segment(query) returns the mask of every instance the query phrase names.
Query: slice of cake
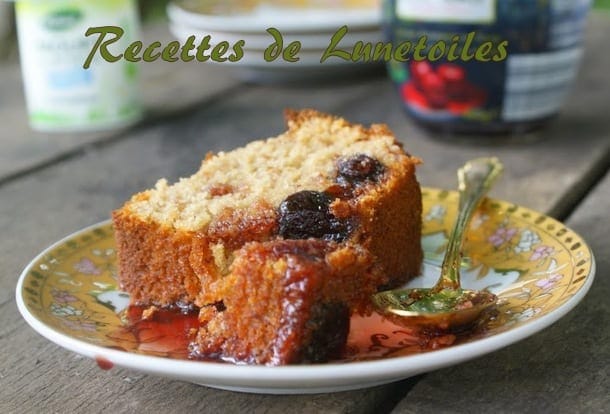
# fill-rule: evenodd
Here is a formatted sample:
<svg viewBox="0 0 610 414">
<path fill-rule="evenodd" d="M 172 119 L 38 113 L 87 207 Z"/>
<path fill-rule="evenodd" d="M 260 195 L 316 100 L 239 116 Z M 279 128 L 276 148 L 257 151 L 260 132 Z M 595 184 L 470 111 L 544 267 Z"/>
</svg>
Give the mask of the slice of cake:
<svg viewBox="0 0 610 414">
<path fill-rule="evenodd" d="M 321 362 L 340 356 L 348 336 L 350 315 L 373 293 L 381 275 L 371 254 L 362 247 L 315 239 L 302 240 L 279 240 L 249 243 L 236 252 L 229 274 L 213 284 L 205 297 L 206 301 L 215 304 L 202 308 L 200 315 L 201 326 L 193 350 L 195 355 L 207 357 L 211 355 L 228 360 L 260 364 L 280 365 L 298 362 Z"/>
<path fill-rule="evenodd" d="M 200 306 L 202 325 L 195 348 L 200 353 L 249 362 L 275 364 L 324 359 L 316 349 L 324 342 L 337 342 L 323 333 L 329 315 L 339 311 L 344 321 L 353 312 L 367 312 L 371 293 L 381 288 L 398 286 L 419 273 L 422 257 L 420 242 L 421 218 L 421 195 L 414 171 L 419 160 L 407 154 L 386 126 L 374 125 L 369 128 L 311 110 L 285 112 L 289 130 L 278 137 L 253 142 L 242 148 L 207 156 L 197 173 L 170 186 L 165 180 L 160 180 L 154 189 L 137 194 L 113 215 L 119 258 L 119 280 L 122 288 L 129 293 L 133 304 L 165 306 L 181 303 Z M 267 325 L 269 331 L 255 339 L 256 330 L 248 328 L 248 323 L 264 323 L 265 312 L 275 315 Z M 298 320 L 278 310 L 299 307 Z M 279 345 L 288 330 L 293 336 Z M 296 276 L 300 282 L 293 284 L 286 282 Z M 282 348 L 283 352 L 269 352 Z"/>
</svg>

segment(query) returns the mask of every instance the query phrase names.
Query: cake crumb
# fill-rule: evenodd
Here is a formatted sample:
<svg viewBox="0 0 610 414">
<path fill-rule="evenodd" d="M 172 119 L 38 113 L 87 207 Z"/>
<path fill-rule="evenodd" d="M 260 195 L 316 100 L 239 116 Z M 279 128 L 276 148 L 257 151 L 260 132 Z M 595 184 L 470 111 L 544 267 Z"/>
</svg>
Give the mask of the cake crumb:
<svg viewBox="0 0 610 414">
<path fill-rule="evenodd" d="M 147 320 L 151 319 L 158 310 L 158 307 L 153 305 L 149 307 L 142 312 L 142 320 Z"/>
<path fill-rule="evenodd" d="M 217 197 L 222 196 L 233 193 L 235 189 L 232 185 L 228 184 L 215 184 L 210 186 L 209 186 L 208 190 L 211 196 L 213 197 Z"/>
</svg>

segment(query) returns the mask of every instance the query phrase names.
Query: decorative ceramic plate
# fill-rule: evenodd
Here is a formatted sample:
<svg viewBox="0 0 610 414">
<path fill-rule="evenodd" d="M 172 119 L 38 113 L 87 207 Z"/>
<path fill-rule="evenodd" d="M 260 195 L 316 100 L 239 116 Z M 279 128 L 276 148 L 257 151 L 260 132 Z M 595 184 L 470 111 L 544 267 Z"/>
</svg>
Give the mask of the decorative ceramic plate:
<svg viewBox="0 0 610 414">
<path fill-rule="evenodd" d="M 168 16 L 170 21 L 206 30 L 217 31 L 225 31 L 229 29 L 238 33 L 264 32 L 267 28 L 274 27 L 284 33 L 302 33 L 334 31 L 343 25 L 347 25 L 355 30 L 377 27 L 381 24 L 381 7 L 377 0 L 347 0 L 330 2 L 326 1 L 303 1 L 245 0 L 241 2 L 229 2 L 217 0 L 202 2 L 198 0 L 182 0 L 169 3 L 167 10 Z"/>
<path fill-rule="evenodd" d="M 185 43 L 190 36 L 195 36 L 194 44 L 199 45 L 206 36 L 211 36 L 208 41 L 211 48 L 224 41 L 232 45 L 243 39 L 244 43 L 243 48 L 246 55 L 248 51 L 255 51 L 262 56 L 267 48 L 274 43 L 274 37 L 267 32 L 242 34 L 229 31 L 212 31 L 179 23 L 169 23 L 169 30 L 181 43 Z M 319 65 L 324 51 L 328 48 L 335 32 L 327 33 L 293 34 L 282 35 L 284 48 L 294 42 L 299 42 L 301 46 L 297 55 L 300 59 L 303 52 L 316 52 L 316 60 Z M 360 31 L 350 30 L 343 35 L 333 50 L 352 51 L 357 42 L 376 44 L 383 41 L 383 34 L 379 28 Z M 283 61 L 290 64 L 279 56 L 276 61 Z M 226 61 L 222 64 L 234 63 Z M 328 60 L 333 60 L 331 56 Z"/>
<path fill-rule="evenodd" d="M 477 289 L 488 288 L 501 297 L 497 310 L 468 335 L 448 335 L 424 338 L 414 330 L 394 325 L 378 316 L 353 318 L 346 352 L 343 359 L 325 364 L 274 367 L 236 365 L 220 362 L 204 362 L 185 359 L 185 344 L 176 339 L 176 326 L 126 326 L 122 323 L 129 296 L 117 290 L 115 245 L 111 225 L 106 222 L 82 230 L 56 243 L 33 260 L 20 277 L 16 293 L 18 306 L 24 318 L 39 333 L 63 347 L 97 360 L 101 368 L 121 366 L 153 374 L 219 388 L 259 393 L 306 393 L 329 392 L 374 386 L 466 361 L 514 343 L 539 331 L 561 318 L 583 298 L 593 281 L 595 265 L 591 251 L 579 236 L 559 222 L 527 208 L 487 198 L 478 210 L 469 229 L 462 272 L 464 287 Z M 411 282 L 411 286 L 432 285 L 437 277 L 448 234 L 456 214 L 457 194 L 453 192 L 424 188 L 423 241 L 425 259 L 422 275 Z M 181 322 L 180 329 L 187 329 L 193 320 Z"/>
<path fill-rule="evenodd" d="M 211 59 L 206 63 L 224 65 L 240 79 L 256 82 L 288 82 L 293 81 L 327 79 L 348 74 L 358 75 L 365 69 L 383 66 L 383 62 L 374 60 L 369 62 L 361 60 L 354 61 L 335 56 L 331 56 L 321 63 L 325 51 L 329 46 L 336 31 L 346 23 L 338 23 L 343 17 L 349 22 L 349 14 L 324 12 L 339 21 L 328 26 L 328 31 L 323 31 L 321 27 L 312 26 L 309 31 L 292 33 L 282 30 L 283 45 L 286 47 L 293 42 L 299 42 L 301 48 L 297 54 L 298 61 L 292 62 L 285 60 L 280 56 L 270 61 L 265 60 L 265 50 L 274 43 L 274 38 L 265 30 L 268 28 L 295 27 L 296 22 L 308 25 L 319 20 L 302 17 L 303 9 L 290 9 L 294 17 L 287 19 L 271 14 L 267 20 L 275 20 L 264 24 L 259 24 L 255 30 L 244 33 L 242 24 L 209 24 L 205 16 L 189 12 L 171 4 L 168 11 L 170 17 L 169 30 L 182 44 L 190 37 L 195 36 L 194 44 L 198 44 L 209 35 L 209 43 L 212 48 L 222 42 L 234 45 L 239 41 L 244 41 L 242 57 L 234 62 L 227 60 L 219 63 Z M 360 29 L 352 24 L 334 47 L 335 51 L 351 52 L 357 42 L 374 45 L 384 39 L 378 23 Z M 233 15 L 222 19 L 236 19 Z M 217 16 L 207 16 L 215 19 L 221 18 Z M 230 50 L 225 56 L 232 55 Z M 260 19 L 254 19 L 258 24 Z"/>
</svg>

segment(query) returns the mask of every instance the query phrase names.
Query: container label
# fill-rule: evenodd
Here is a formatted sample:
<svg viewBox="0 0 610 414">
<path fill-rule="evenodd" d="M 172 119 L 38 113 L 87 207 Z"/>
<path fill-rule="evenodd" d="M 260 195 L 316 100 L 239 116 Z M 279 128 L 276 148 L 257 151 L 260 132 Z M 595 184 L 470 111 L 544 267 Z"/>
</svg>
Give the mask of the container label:
<svg viewBox="0 0 610 414">
<path fill-rule="evenodd" d="M 573 48 L 561 51 L 535 54 L 525 54 L 510 56 L 507 61 L 502 118 L 507 121 L 523 121 L 552 115 L 558 111 L 568 94 L 571 81 L 576 75 L 582 54 L 582 48 Z"/>
<path fill-rule="evenodd" d="M 396 4 L 396 14 L 400 19 L 426 21 L 461 23 L 494 23 L 496 16 L 495 0 L 398 0 Z"/>
<path fill-rule="evenodd" d="M 385 28 L 390 40 L 395 44 L 405 40 L 414 41 L 424 32 L 430 42 L 447 39 L 457 39 L 459 47 L 475 50 L 488 42 L 507 41 L 507 56 L 505 60 L 488 61 L 442 58 L 422 61 L 394 62 L 389 63 L 390 74 L 398 86 L 405 107 L 415 118 L 436 125 L 443 124 L 470 130 L 503 130 L 507 124 L 527 124 L 543 120 L 557 114 L 568 95 L 572 82 L 576 76 L 583 52 L 583 39 L 587 14 L 591 4 L 591 0 L 551 0 L 542 2 L 515 0 L 488 1 L 484 0 L 440 0 L 428 1 L 404 0 L 386 0 L 396 15 L 389 17 L 390 26 Z M 471 45 L 462 40 L 467 33 L 477 33 Z M 477 20 L 482 21 L 492 17 L 493 23 L 471 23 Z"/>
<path fill-rule="evenodd" d="M 100 59 L 94 62 L 89 70 L 82 69 L 82 63 L 92 46 L 92 40 L 83 36 L 88 27 L 113 22 L 125 28 L 126 35 L 122 41 L 113 45 L 117 51 L 125 48 L 138 34 L 136 4 L 131 0 L 117 0 L 94 2 L 83 2 L 72 0 L 42 2 L 35 0 L 21 0 L 16 3 L 17 24 L 22 71 L 30 123 L 37 130 L 81 130 L 105 128 L 130 122 L 138 118 L 141 112 L 137 79 L 137 66 L 133 63 L 111 64 Z"/>
</svg>

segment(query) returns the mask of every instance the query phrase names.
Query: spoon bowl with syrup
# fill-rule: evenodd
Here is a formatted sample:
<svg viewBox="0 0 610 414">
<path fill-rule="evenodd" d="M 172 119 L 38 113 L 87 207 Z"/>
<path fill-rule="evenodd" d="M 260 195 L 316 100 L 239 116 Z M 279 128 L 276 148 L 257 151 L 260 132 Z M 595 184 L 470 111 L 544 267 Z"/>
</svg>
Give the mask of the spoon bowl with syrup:
<svg viewBox="0 0 610 414">
<path fill-rule="evenodd" d="M 458 215 L 448 241 L 446 253 L 441 268 L 440 276 L 434 287 L 428 288 L 396 289 L 379 292 L 372 297 L 373 303 L 379 312 L 395 323 L 402 325 L 417 326 L 442 330 L 458 330 L 472 325 L 480 316 L 497 302 L 497 296 L 486 290 L 471 290 L 462 288 L 460 281 L 460 266 L 462 262 L 462 248 L 465 232 L 476 209 L 503 170 L 503 166 L 497 158 L 478 158 L 468 162 L 458 170 L 458 184 L 459 200 Z"/>
</svg>

